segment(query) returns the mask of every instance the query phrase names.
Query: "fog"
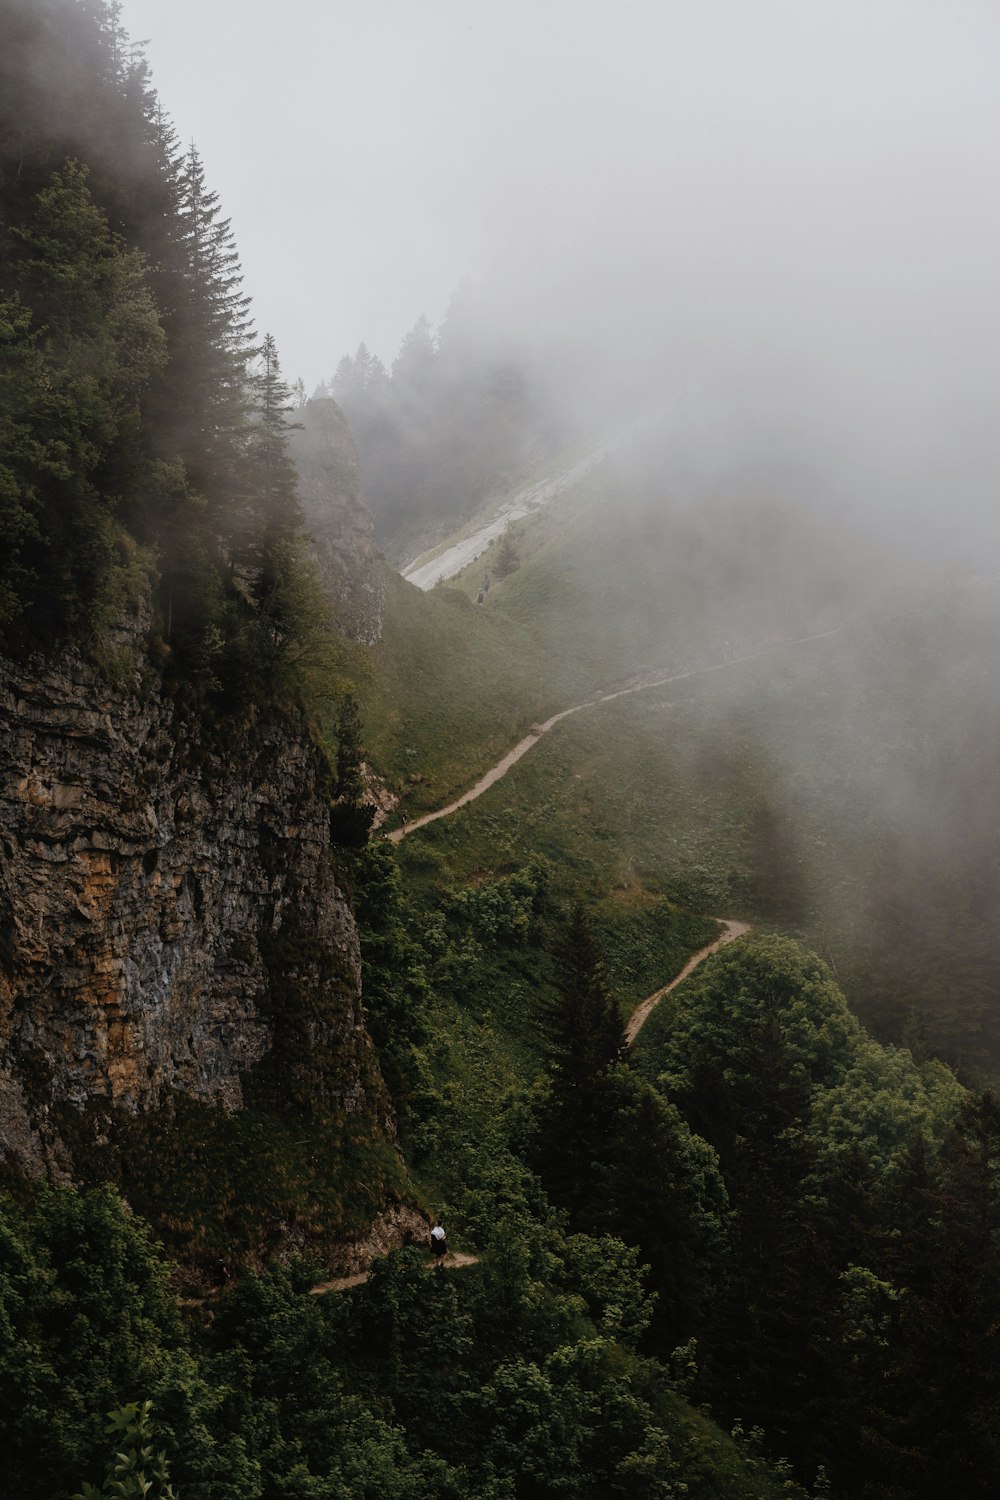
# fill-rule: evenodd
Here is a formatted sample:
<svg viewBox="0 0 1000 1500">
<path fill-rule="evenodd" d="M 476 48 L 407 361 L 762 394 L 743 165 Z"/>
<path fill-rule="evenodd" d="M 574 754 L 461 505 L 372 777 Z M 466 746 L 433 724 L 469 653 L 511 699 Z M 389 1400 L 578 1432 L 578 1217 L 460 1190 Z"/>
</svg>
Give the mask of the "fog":
<svg viewBox="0 0 1000 1500">
<path fill-rule="evenodd" d="M 1000 207 L 998 203 L 1000 12 L 986 0 L 953 0 L 946 6 L 896 0 L 803 4 L 800 0 L 598 3 L 593 0 L 432 0 L 420 7 L 384 0 L 361 6 L 294 0 L 279 10 L 258 0 L 127 0 L 123 17 L 133 38 L 146 39 L 155 82 L 183 140 L 195 138 L 236 233 L 259 325 L 276 333 L 286 373 L 312 385 L 363 339 L 390 364 L 403 333 L 423 311 L 437 323 L 457 282 L 471 276 L 495 338 L 529 352 L 589 425 L 653 392 L 698 391 L 715 427 L 776 434 L 822 453 L 861 503 L 915 510 L 920 526 L 945 494 L 990 533 L 1000 455 L 992 397 L 1000 370 Z"/>
</svg>

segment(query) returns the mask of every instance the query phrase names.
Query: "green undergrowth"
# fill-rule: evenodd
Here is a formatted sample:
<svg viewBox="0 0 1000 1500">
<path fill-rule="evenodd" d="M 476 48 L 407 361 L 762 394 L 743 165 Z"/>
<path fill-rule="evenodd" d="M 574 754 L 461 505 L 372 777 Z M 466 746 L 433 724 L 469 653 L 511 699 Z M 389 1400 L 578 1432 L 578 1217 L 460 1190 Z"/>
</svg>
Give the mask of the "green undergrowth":
<svg viewBox="0 0 1000 1500">
<path fill-rule="evenodd" d="M 436 1397 L 447 1406 L 453 1384 L 474 1424 L 482 1363 L 493 1369 L 482 1389 L 490 1413 L 476 1452 L 493 1454 L 496 1436 L 516 1431 L 519 1474 L 554 1419 L 563 1436 L 543 1438 L 558 1456 L 560 1478 L 538 1483 L 537 1492 L 592 1493 L 571 1476 L 575 1462 L 603 1474 L 597 1446 L 586 1461 L 568 1436 L 585 1410 L 598 1446 L 626 1441 L 616 1423 L 628 1407 L 616 1404 L 627 1389 L 635 1401 L 632 1452 L 608 1493 L 673 1494 L 762 1497 L 802 1493 L 742 1440 L 733 1439 L 688 1403 L 658 1360 L 638 1357 L 635 1340 L 649 1317 L 639 1250 L 574 1230 L 568 1212 L 555 1206 L 536 1161 L 550 1149 L 552 1065 L 564 979 L 563 956 L 570 906 L 554 870 L 542 859 L 462 885 L 439 878 L 419 886 L 401 876 L 394 849 L 382 844 L 359 854 L 355 873 L 373 1032 L 390 1037 L 382 1056 L 393 1081 L 405 1155 L 425 1202 L 445 1219 L 452 1247 L 480 1255 L 480 1264 L 443 1283 L 461 1320 L 484 1302 L 508 1356 L 500 1368 L 491 1367 L 491 1333 L 480 1326 L 472 1343 L 451 1343 L 430 1307 L 414 1312 L 441 1351 Z M 587 903 L 608 986 L 624 1017 L 640 997 L 675 975 L 690 951 L 715 934 L 714 924 L 677 911 L 662 897 L 633 889 Z M 608 1130 L 628 1129 L 628 1104 L 660 1121 L 664 1141 L 651 1145 L 649 1185 L 678 1193 L 676 1215 L 691 1214 L 692 1192 L 709 1212 L 711 1164 L 695 1143 L 682 1171 L 659 1151 L 683 1126 L 664 1104 L 622 1078 L 624 1113 Z M 385 1265 L 353 1299 L 367 1355 L 351 1379 L 379 1379 L 387 1331 L 378 1334 L 369 1299 L 383 1282 L 397 1286 L 401 1268 Z M 433 1442 L 452 1461 L 473 1462 L 472 1455 L 443 1432 Z M 394 1331 L 396 1359 L 416 1359 L 409 1336 Z M 405 993 L 385 980 L 406 973 Z M 683 1322 L 694 1314 L 680 1305 L 674 1315 Z M 629 1190 L 609 1179 L 608 1192 Z M 508 1430 L 511 1401 L 519 1414 Z M 401 1286 L 391 1305 L 403 1307 Z"/>
<path fill-rule="evenodd" d="M 224 1257 L 236 1273 L 306 1250 L 333 1263 L 342 1244 L 365 1233 L 384 1202 L 414 1197 L 403 1163 L 376 1123 L 362 1115 L 303 1118 L 248 1107 L 231 1114 L 176 1094 L 167 1108 L 157 1114 L 82 1116 L 66 1108 L 60 1125 L 73 1150 L 74 1171 L 83 1184 L 113 1181 L 137 1213 L 148 1219 L 179 1268 L 182 1283 L 199 1289 L 216 1258 Z"/>
<path fill-rule="evenodd" d="M 742 809 L 741 789 L 731 784 L 702 786 L 692 795 L 690 768 L 711 739 L 711 728 L 675 709 L 661 688 L 583 711 L 561 722 L 484 795 L 455 815 L 414 832 L 401 845 L 402 866 L 417 880 L 432 879 L 436 868 L 445 867 L 460 879 L 475 880 L 487 871 L 509 869 L 537 850 L 553 863 L 559 884 L 594 895 L 657 886 L 680 904 L 718 914 L 731 910 L 743 893 L 744 881 L 739 868 Z M 744 776 L 750 781 L 759 773 L 748 758 Z"/>
<path fill-rule="evenodd" d="M 207 1307 L 182 1319 L 169 1289 L 169 1269 L 145 1224 L 110 1190 L 72 1192 L 35 1185 L 24 1202 L 0 1194 L 0 1302 L 5 1314 L 4 1468 L 11 1492 L 32 1500 L 88 1493 L 108 1461 L 107 1411 L 128 1401 L 141 1403 L 150 1444 L 141 1454 L 144 1470 L 169 1476 L 183 1500 L 261 1500 L 278 1494 L 495 1500 L 558 1496 L 766 1500 L 806 1494 L 761 1460 L 741 1435 L 728 1436 L 691 1407 L 684 1395 L 694 1372 L 689 1348 L 670 1370 L 636 1353 L 635 1340 L 650 1312 L 632 1253 L 616 1240 L 564 1235 L 552 1225 L 515 1236 L 501 1223 L 480 1262 L 457 1275 L 428 1275 L 424 1254 L 408 1249 L 381 1259 L 368 1283 L 336 1295 L 310 1296 L 317 1268 L 306 1259 L 243 1276 Z"/>
<path fill-rule="evenodd" d="M 556 869 L 537 855 L 518 867 L 460 885 L 442 876 L 417 884 L 387 845 L 378 845 L 359 858 L 355 877 L 362 937 L 363 983 L 369 1020 L 396 1103 L 407 1160 L 433 1200 L 452 1194 L 441 1153 L 459 1144 L 463 1155 L 477 1156 L 473 1143 L 480 1131 L 487 1145 L 506 1119 L 522 1147 L 550 1054 L 553 1017 L 558 1001 L 556 953 L 577 891 L 568 891 Z M 644 997 L 676 976 L 691 953 L 716 936 L 716 923 L 682 910 L 654 893 L 634 888 L 589 900 L 586 913 L 603 961 L 610 994 L 624 1020 Z M 451 1173 L 452 1184 L 461 1180 L 464 1167 Z"/>
<path fill-rule="evenodd" d="M 381 774 L 398 790 L 410 815 L 435 807 L 474 780 L 526 732 L 532 722 L 558 707 L 555 685 L 547 681 L 537 654 L 516 628 L 478 610 L 457 590 L 437 590 L 426 595 L 393 575 L 388 581 L 383 639 L 371 652 L 368 679 L 358 683 L 357 692 L 362 702 L 367 747 Z"/>
</svg>

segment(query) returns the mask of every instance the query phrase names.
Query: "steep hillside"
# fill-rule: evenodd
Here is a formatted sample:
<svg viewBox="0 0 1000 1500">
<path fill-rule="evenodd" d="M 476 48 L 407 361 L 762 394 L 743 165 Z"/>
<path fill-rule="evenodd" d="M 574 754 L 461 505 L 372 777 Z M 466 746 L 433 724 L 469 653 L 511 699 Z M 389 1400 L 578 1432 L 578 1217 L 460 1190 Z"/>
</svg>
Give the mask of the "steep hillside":
<svg viewBox="0 0 1000 1500">
<path fill-rule="evenodd" d="M 0 871 L 0 1154 L 10 1180 L 118 1181 L 195 1277 L 223 1250 L 245 1263 L 310 1242 L 330 1253 L 361 1238 L 405 1186 L 391 1106 L 363 1023 L 358 937 L 331 830 L 330 804 L 345 795 L 297 703 L 302 656 L 330 634 L 308 558 L 288 438 L 288 401 L 273 339 L 255 340 L 230 230 L 193 147 L 182 153 L 150 83 L 142 51 L 126 44 L 118 5 L 4 0 L 0 106 L 0 335 L 6 355 L 0 405 L 0 684 L 3 867 Z M 327 514 L 327 571 L 341 604 L 353 578 L 356 632 L 377 630 L 370 523 L 356 493 L 349 440 L 335 411 L 311 428 L 309 504 Z M 325 1147 L 321 1172 L 311 1136 Z"/>
<path fill-rule="evenodd" d="M 675 427 L 620 446 L 588 439 L 599 455 L 448 585 L 423 594 L 380 563 L 341 410 L 323 397 L 292 413 L 273 338 L 254 335 L 231 234 L 194 147 L 180 151 L 114 0 L 0 0 L 0 343 L 0 821 L 0 1442 L 7 1488 L 28 1500 L 131 1489 L 193 1500 L 607 1500 L 988 1500 L 1000 1456 L 1000 1100 L 969 1089 L 930 1049 L 986 1070 L 995 1041 L 995 739 L 1000 618 L 987 588 L 922 591 L 843 518 L 817 478 L 776 463 L 683 459 Z M 372 421 L 393 418 L 384 498 L 400 539 L 437 526 L 512 477 L 542 433 L 523 378 L 460 340 L 454 321 L 442 342 L 416 329 L 390 378 L 361 350 L 339 377 L 359 376 Z M 430 1255 L 429 1212 L 445 1220 L 451 1254 Z M 868 1034 L 847 999 L 875 1014 L 891 1046 Z M 839 975 L 786 933 L 807 934 L 835 959 Z M 940 1036 L 906 1017 L 937 1001 Z M 389 824 L 372 840 L 373 795 Z"/>
<path fill-rule="evenodd" d="M 697 505 L 681 479 L 655 481 L 634 456 L 620 456 L 513 528 L 513 571 L 497 566 L 502 540 L 423 602 L 397 590 L 398 609 L 406 608 L 408 677 L 393 684 L 394 713 L 410 727 L 410 776 L 373 691 L 370 735 L 412 818 L 468 788 L 537 721 L 601 692 L 671 676 L 680 680 L 567 717 L 481 800 L 447 823 L 431 825 L 401 856 L 413 872 L 441 864 L 461 878 L 516 867 L 538 850 L 597 890 L 649 886 L 697 909 L 750 914 L 800 933 L 833 959 L 861 1013 L 884 1034 L 928 1045 L 978 1076 L 993 1076 L 1000 1063 L 994 922 L 996 883 L 980 834 L 993 780 L 983 764 L 998 696 L 993 678 L 997 625 L 989 584 L 955 574 L 944 587 L 912 573 L 818 506 L 795 510 L 783 479 L 769 494 L 759 479 L 699 491 Z M 479 727 L 487 710 L 512 693 L 532 711 L 506 714 L 507 742 Z M 432 668 L 438 617 L 463 623 L 451 631 L 445 693 Z M 481 605 L 475 602 L 488 572 L 492 584 Z"/>
</svg>

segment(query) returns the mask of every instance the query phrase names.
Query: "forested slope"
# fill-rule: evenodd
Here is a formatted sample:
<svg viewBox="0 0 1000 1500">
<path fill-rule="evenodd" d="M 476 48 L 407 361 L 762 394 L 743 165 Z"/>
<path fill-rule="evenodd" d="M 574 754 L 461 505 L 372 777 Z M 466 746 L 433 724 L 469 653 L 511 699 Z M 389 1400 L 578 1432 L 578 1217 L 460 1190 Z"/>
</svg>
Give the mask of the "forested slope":
<svg viewBox="0 0 1000 1500">
<path fill-rule="evenodd" d="M 26 1496 L 67 1496 L 103 1467 L 105 1412 L 151 1399 L 164 1460 L 149 1459 L 149 1492 L 165 1492 L 167 1465 L 183 1496 L 510 1494 L 523 1484 L 621 1487 L 638 1466 L 659 1488 L 703 1451 L 701 1493 L 754 1483 L 757 1470 L 671 1393 L 668 1377 L 628 1352 L 633 1336 L 583 1297 L 599 1250 L 566 1248 L 552 1215 L 526 1215 L 520 1272 L 504 1258 L 456 1285 L 428 1278 L 420 1261 L 389 1261 L 369 1290 L 352 1297 L 309 1298 L 318 1263 L 263 1270 L 308 1246 L 342 1254 L 390 1201 L 368 1255 L 422 1226 L 397 1200 L 420 1198 L 394 1145 L 392 1116 L 359 1011 L 354 918 L 338 882 L 365 908 L 371 1018 L 397 1082 L 421 1023 L 416 999 L 434 990 L 394 915 L 390 876 L 360 854 L 369 818 L 359 806 L 358 748 L 348 707 L 339 715 L 335 765 L 318 755 L 298 699 L 325 670 L 324 697 L 338 694 L 337 662 L 351 651 L 329 633 L 322 596 L 303 554 L 283 388 L 274 340 L 254 337 L 232 237 L 195 148 L 180 151 L 116 3 L 3 0 L 0 108 L 0 331 L 5 349 L 0 404 L 0 573 L 6 768 L 2 902 L 4 1183 L 0 1243 L 0 1375 L 5 1481 Z M 205 1286 L 220 1254 L 241 1284 L 222 1317 L 184 1320 L 171 1281 Z M 535 1467 L 523 1463 L 520 1388 L 525 1370 L 537 1386 Z M 423 1397 L 431 1349 L 453 1370 L 435 1405 Z M 120 1454 L 153 1430 L 122 1418 L 114 1434 Z M 616 1247 L 636 1300 L 635 1328 L 644 1302 L 626 1253 Z M 146 1213 L 177 1259 L 169 1264 L 136 1209 Z"/>
<path fill-rule="evenodd" d="M 797 476 L 732 472 L 721 481 L 695 483 L 671 462 L 669 441 L 620 458 L 516 527 L 513 570 L 497 569 L 500 541 L 456 579 L 421 600 L 400 595 L 388 618 L 406 621 L 404 652 L 413 671 L 394 680 L 392 718 L 385 714 L 378 677 L 368 694 L 370 736 L 410 815 L 447 801 L 484 774 L 499 736 L 479 744 L 485 717 L 507 724 L 508 745 L 551 713 L 647 677 L 676 676 L 679 680 L 569 717 L 455 826 L 429 828 L 422 844 L 465 876 L 541 852 L 600 883 L 646 883 L 702 910 L 739 912 L 799 935 L 833 961 L 853 1004 L 881 1036 L 933 1051 L 980 1083 L 998 1076 L 996 911 L 1000 893 L 990 846 L 995 786 L 990 761 L 999 696 L 996 679 L 998 620 L 992 579 L 973 570 L 916 568 L 834 513 Z M 423 688 L 438 635 L 447 639 L 455 666 Z M 512 689 L 530 711 L 501 718 Z M 474 603 L 487 571 L 493 583 L 481 607 Z M 419 749 L 420 765 L 407 765 L 406 746 Z M 471 684 L 477 673 L 483 682 L 473 708 Z"/>
<path fill-rule="evenodd" d="M 780 925 L 791 880 L 780 837 L 760 837 L 752 880 L 727 859 L 745 799 L 720 709 L 692 762 L 703 779 L 698 799 L 676 789 L 657 812 L 656 756 L 623 776 L 616 736 L 645 695 L 592 709 L 520 785 L 392 846 L 370 838 L 365 779 L 380 771 L 415 809 L 465 785 L 535 719 L 651 667 L 693 669 L 841 621 L 870 596 L 813 528 L 814 568 L 796 571 L 809 518 L 785 535 L 766 496 L 662 511 L 659 492 L 590 489 L 526 527 L 481 609 L 467 580 L 429 600 L 394 581 L 378 645 L 331 631 L 320 585 L 304 556 L 284 392 L 274 341 L 253 335 L 231 234 L 195 149 L 179 150 L 116 4 L 95 0 L 0 0 L 0 337 L 0 579 L 7 725 L 0 928 L 3 1126 L 26 1119 L 23 1151 L 7 1146 L 0 1210 L 0 1438 L 7 1485 L 28 1500 L 62 1500 L 132 1460 L 153 1497 L 172 1484 L 182 1500 L 455 1496 L 455 1500 L 833 1496 L 846 1500 L 964 1500 L 993 1493 L 998 1451 L 996 1330 L 1000 1325 L 1000 1117 L 994 1095 L 970 1093 L 941 1062 L 871 1040 L 822 961 L 774 934 L 734 942 L 661 1004 L 629 1052 L 624 1017 L 714 934 L 715 899 Z M 433 1211 L 473 1262 L 433 1272 L 418 1239 Z M 312 1295 L 348 1253 L 372 1275 L 346 1291 Z M 617 770 L 620 795 L 591 775 L 603 755 Z"/>
<path fill-rule="evenodd" d="M 0 1140 L 5 1177 L 117 1183 L 152 1220 L 196 1286 L 221 1252 L 248 1264 L 308 1243 L 333 1251 L 420 1220 L 395 1143 L 395 1122 L 362 1014 L 358 936 L 336 850 L 351 833 L 350 756 L 336 770 L 315 742 L 302 698 L 301 659 L 333 648 L 326 601 L 307 555 L 288 440 L 288 403 L 273 339 L 254 335 L 231 233 L 193 147 L 181 152 L 116 5 L 7 1 L 0 99 L 0 310 L 5 356 L 0 401 L 0 722 L 3 726 L 0 897 Z"/>
</svg>

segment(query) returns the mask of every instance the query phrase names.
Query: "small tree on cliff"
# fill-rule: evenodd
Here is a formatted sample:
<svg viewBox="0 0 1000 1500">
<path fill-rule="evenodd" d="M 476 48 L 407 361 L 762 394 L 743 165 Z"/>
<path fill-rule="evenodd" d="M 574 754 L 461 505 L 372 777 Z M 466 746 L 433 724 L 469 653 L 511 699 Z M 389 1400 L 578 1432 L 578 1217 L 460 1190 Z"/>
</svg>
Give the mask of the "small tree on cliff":
<svg viewBox="0 0 1000 1500">
<path fill-rule="evenodd" d="M 250 384 L 254 405 L 253 418 L 246 441 L 241 503 L 234 504 L 233 560 L 250 569 L 255 600 L 266 615 L 272 607 L 279 586 L 283 555 L 303 526 L 295 468 L 288 449 L 288 433 L 296 424 L 289 421 L 292 397 L 282 377 L 275 339 L 268 333 L 256 353 L 257 363 Z"/>
</svg>

